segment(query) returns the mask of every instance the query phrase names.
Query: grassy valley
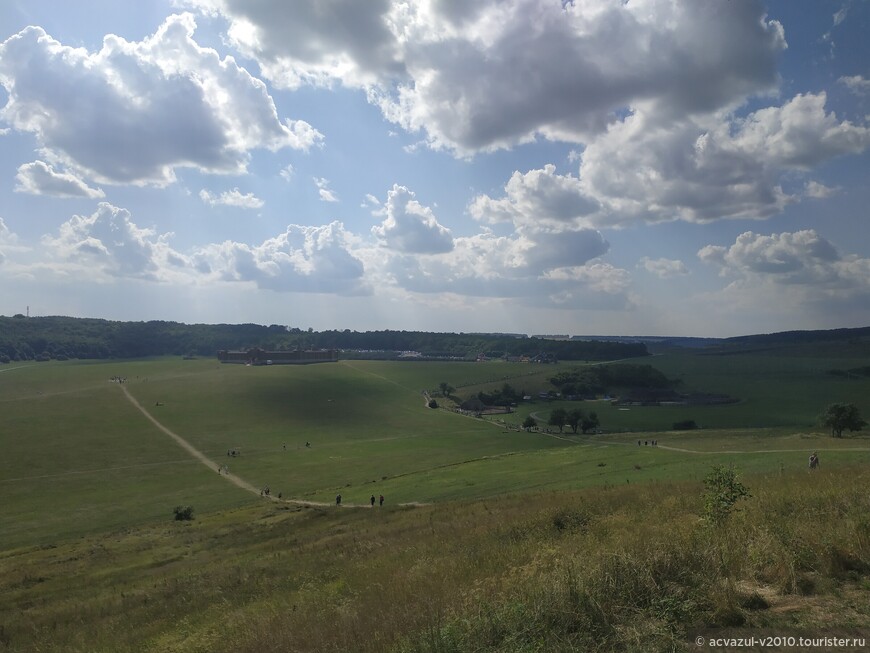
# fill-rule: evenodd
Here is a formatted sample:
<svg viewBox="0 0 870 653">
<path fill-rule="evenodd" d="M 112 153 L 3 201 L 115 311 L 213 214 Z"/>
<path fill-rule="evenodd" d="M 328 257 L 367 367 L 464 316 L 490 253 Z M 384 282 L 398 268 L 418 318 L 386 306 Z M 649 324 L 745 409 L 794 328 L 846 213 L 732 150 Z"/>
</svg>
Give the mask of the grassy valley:
<svg viewBox="0 0 870 653">
<path fill-rule="evenodd" d="M 828 346 L 821 357 L 799 349 L 714 355 L 680 350 L 644 359 L 685 391 L 729 394 L 738 402 L 711 406 L 618 406 L 602 401 L 522 401 L 513 414 L 475 419 L 449 410 L 456 401 L 509 384 L 536 397 L 557 373 L 599 363 L 409 362 L 348 360 L 315 366 L 222 366 L 211 358 L 13 363 L 0 368 L 0 489 L 0 651 L 455 651 L 688 650 L 688 632 L 707 627 L 855 628 L 868 621 L 870 440 L 863 431 L 834 439 L 818 425 L 818 415 L 831 401 L 851 402 L 870 415 L 870 377 L 829 374 L 870 365 L 870 356 L 855 357 L 853 342 L 847 356 Z M 751 495 L 717 528 L 704 521 L 704 479 L 716 464 L 738 470 Z M 574 405 L 599 412 L 602 427 L 594 434 L 527 432 L 518 427 L 530 413 L 545 423 L 550 410 Z M 166 429 L 184 439 L 207 463 L 197 459 L 142 414 L 125 392 Z M 173 521 L 174 506 L 193 506 L 193 521 Z M 810 452 L 819 451 L 823 467 L 810 474 L 805 463 Z M 673 422 L 695 419 L 698 430 L 673 431 Z M 386 497 L 384 508 L 368 506 L 370 495 Z M 454 388 L 449 399 L 437 395 L 442 381 Z M 230 482 L 220 465 L 254 492 Z M 440 402 L 438 410 L 426 407 L 430 394 Z"/>
</svg>

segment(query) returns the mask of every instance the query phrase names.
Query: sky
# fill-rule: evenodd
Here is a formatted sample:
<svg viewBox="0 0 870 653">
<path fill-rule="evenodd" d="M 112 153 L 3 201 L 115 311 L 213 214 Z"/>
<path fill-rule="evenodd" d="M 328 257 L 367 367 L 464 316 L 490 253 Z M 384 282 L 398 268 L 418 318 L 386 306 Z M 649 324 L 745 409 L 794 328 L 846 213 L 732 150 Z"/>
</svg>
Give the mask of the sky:
<svg viewBox="0 0 870 653">
<path fill-rule="evenodd" d="M 666 335 L 721 337 L 765 332 L 870 326 L 870 0 L 366 0 L 1 0 L 0 5 L 0 314 L 64 315 L 122 320 L 278 324 L 306 329 L 401 330 L 585 335 Z"/>
</svg>

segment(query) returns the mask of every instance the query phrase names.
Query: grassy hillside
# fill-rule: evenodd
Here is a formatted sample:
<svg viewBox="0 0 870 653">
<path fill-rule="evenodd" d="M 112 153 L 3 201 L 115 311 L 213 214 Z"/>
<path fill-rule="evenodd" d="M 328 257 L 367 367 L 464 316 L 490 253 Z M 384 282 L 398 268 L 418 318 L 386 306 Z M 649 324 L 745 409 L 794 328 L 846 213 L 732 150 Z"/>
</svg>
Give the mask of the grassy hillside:
<svg viewBox="0 0 870 653">
<path fill-rule="evenodd" d="M 870 365 L 870 360 L 785 354 L 669 355 L 646 359 L 687 388 L 738 395 L 742 401 L 729 406 L 619 409 L 603 402 L 577 404 L 600 411 L 605 434 L 585 436 L 527 433 L 501 423 L 428 408 L 423 392 L 445 382 L 469 395 L 508 383 L 533 393 L 546 387 L 550 376 L 575 364 L 548 365 L 350 361 L 313 366 L 223 366 L 210 359 L 11 364 L 0 370 L 0 651 L 490 651 L 681 650 L 692 627 L 749 625 L 814 631 L 865 624 L 870 616 L 869 436 L 864 432 L 835 440 L 815 426 L 815 416 L 831 401 L 853 401 L 868 416 L 869 378 L 830 375 L 827 371 Z M 701 519 L 703 480 L 713 465 L 734 465 L 753 494 L 724 527 L 710 529 Z M 204 465 L 139 411 L 126 392 L 152 417 L 212 462 Z M 272 489 L 273 502 L 234 484 L 216 466 L 228 464 L 234 480 Z M 540 403 L 522 407 L 506 422 L 570 403 Z M 668 431 L 671 420 L 695 418 L 705 429 L 681 432 Z M 194 507 L 193 522 L 173 521 L 174 506 Z M 807 455 L 820 451 L 822 471 L 806 470 Z M 367 507 L 371 494 L 386 496 L 384 509 Z M 229 448 L 241 448 L 242 456 L 227 458 Z"/>
<path fill-rule="evenodd" d="M 701 519 L 701 482 L 662 483 L 516 495 L 481 501 L 457 501 L 413 508 L 310 508 L 265 504 L 200 516 L 194 522 L 173 522 L 112 532 L 48 546 L 7 551 L 0 558 L 0 650 L 74 653 L 334 651 L 384 652 L 479 651 L 688 651 L 688 632 L 705 627 L 767 627 L 784 632 L 832 633 L 864 626 L 870 617 L 870 513 L 868 468 L 864 466 L 744 476 L 752 495 L 722 528 L 709 528 Z"/>
<path fill-rule="evenodd" d="M 836 361 L 825 359 L 801 374 L 801 358 L 773 368 L 760 359 L 739 358 L 753 367 L 725 367 L 718 377 L 708 362 L 722 358 L 654 358 L 656 364 L 696 385 L 722 391 L 738 389 L 740 375 L 748 376 L 746 401 L 727 407 L 634 408 L 624 412 L 606 403 L 578 404 L 598 409 L 605 431 L 634 430 L 625 435 L 555 437 L 509 429 L 503 425 L 427 408 L 421 391 L 445 381 L 470 393 L 506 382 L 538 388 L 560 367 L 497 363 L 409 363 L 354 361 L 316 366 L 224 367 L 211 360 L 179 360 L 43 363 L 8 367 L 0 376 L 0 445 L 7 454 L 0 459 L 0 485 L 9 500 L 0 505 L 0 547 L 55 543 L 58 539 L 162 519 L 173 506 L 192 504 L 201 512 L 253 504 L 260 499 L 233 485 L 217 474 L 217 464 L 227 464 L 236 477 L 285 497 L 330 503 L 339 491 L 349 503 L 364 503 L 373 492 L 397 503 L 492 497 L 516 492 L 700 478 L 713 461 L 732 462 L 749 471 L 802 468 L 810 451 L 819 450 L 825 463 L 870 460 L 866 439 L 833 440 L 813 427 L 814 414 L 830 399 L 865 401 L 869 380 L 841 379 L 821 372 Z M 124 376 L 124 387 L 155 417 L 214 462 L 214 468 L 203 466 L 152 424 L 126 399 L 121 387 L 110 378 Z M 693 433 L 650 433 L 687 416 L 704 425 L 776 425 L 766 429 L 707 428 Z M 521 408 L 508 422 L 530 412 L 545 418 L 552 405 L 545 402 Z M 636 447 L 636 440 L 656 437 L 660 447 Z M 241 448 L 243 456 L 227 459 L 226 451 Z M 767 383 L 753 380 L 768 373 Z"/>
<path fill-rule="evenodd" d="M 36 363 L 5 368 L 0 375 L 0 443 L 6 455 L 0 458 L 0 482 L 8 499 L 0 507 L 0 546 L 42 542 L 157 519 L 175 504 L 194 503 L 201 511 L 238 506 L 259 500 L 223 480 L 214 470 L 199 464 L 149 422 L 127 400 L 113 377 L 126 377 L 125 387 L 159 420 L 207 455 L 257 487 L 269 486 L 287 496 L 302 496 L 322 490 L 331 495 L 350 484 L 363 500 L 361 486 L 373 480 L 432 469 L 470 459 L 566 446 L 558 441 L 525 434 L 508 438 L 489 425 L 426 407 L 420 388 L 437 384 L 439 364 L 391 365 L 399 372 L 395 381 L 384 376 L 385 364 L 360 362 L 300 367 L 267 367 L 221 366 L 212 360 L 167 359 L 147 361 Z M 493 372 L 479 366 L 456 364 L 464 376 L 478 380 Z M 243 456 L 229 460 L 225 455 L 228 448 L 241 448 Z M 419 500 L 421 493 L 413 490 L 403 500 Z"/>
</svg>

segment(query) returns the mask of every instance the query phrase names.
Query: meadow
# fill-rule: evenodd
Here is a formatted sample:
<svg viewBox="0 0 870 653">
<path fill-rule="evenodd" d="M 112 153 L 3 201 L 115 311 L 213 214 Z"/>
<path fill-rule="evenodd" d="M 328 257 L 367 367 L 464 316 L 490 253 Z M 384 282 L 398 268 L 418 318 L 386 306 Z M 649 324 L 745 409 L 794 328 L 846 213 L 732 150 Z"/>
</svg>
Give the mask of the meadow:
<svg viewBox="0 0 870 653">
<path fill-rule="evenodd" d="M 736 394 L 742 401 L 728 406 L 633 407 L 626 412 L 605 402 L 524 403 L 501 423 L 427 408 L 424 393 L 447 381 L 465 396 L 506 383 L 537 393 L 557 370 L 571 364 L 553 365 L 351 361 L 323 365 L 251 367 L 219 364 L 213 360 L 162 359 L 103 362 L 52 362 L 8 367 L 0 376 L 3 457 L 0 461 L 0 484 L 7 499 L 0 511 L 3 547 L 34 544 L 162 519 L 174 505 L 194 505 L 200 513 L 245 505 L 257 499 L 218 476 L 217 465 L 226 464 L 232 474 L 282 497 L 330 503 L 339 492 L 347 503 L 365 503 L 371 494 L 384 494 L 393 503 L 425 502 L 486 497 L 535 490 L 701 477 L 713 461 L 725 461 L 753 471 L 802 467 L 810 451 L 820 449 L 823 461 L 864 460 L 867 452 L 847 450 L 855 439 L 831 439 L 816 426 L 816 416 L 830 400 L 854 400 L 869 414 L 867 382 L 831 377 L 826 370 L 847 364 L 844 360 L 795 358 L 738 357 L 734 360 L 686 355 L 646 359 L 690 388 Z M 546 418 L 554 405 L 598 410 L 604 435 L 556 437 L 507 427 L 518 427 L 525 414 Z M 146 410 L 217 464 L 211 469 L 198 462 L 145 419 L 125 397 L 116 377 Z M 669 431 L 672 422 L 691 417 L 709 429 L 683 433 Z M 656 437 L 659 448 L 629 446 Z M 228 449 L 241 449 L 242 456 L 227 458 Z"/>
<path fill-rule="evenodd" d="M 219 365 L 214 359 L 20 363 L 0 367 L 0 572 L 0 650 L 104 651 L 289 650 L 585 650 L 589 633 L 641 649 L 675 647 L 687 624 L 768 623 L 771 613 L 756 614 L 741 604 L 757 593 L 769 603 L 801 599 L 802 624 L 812 623 L 829 603 L 844 609 L 841 626 L 867 621 L 868 530 L 866 494 L 870 439 L 862 432 L 837 440 L 818 427 L 817 416 L 829 402 L 850 400 L 870 415 L 870 381 L 831 376 L 827 371 L 870 364 L 830 352 L 824 356 L 755 354 L 725 357 L 671 354 L 644 359 L 690 390 L 727 393 L 741 400 L 726 406 L 633 407 L 626 412 L 605 402 L 576 402 L 601 416 L 601 434 L 529 433 L 516 428 L 526 414 L 544 419 L 555 405 L 570 407 L 572 402 L 522 404 L 509 417 L 480 419 L 425 405 L 440 383 L 450 383 L 455 399 L 508 384 L 536 394 L 556 372 L 578 364 L 461 363 L 352 361 L 300 367 Z M 661 564 L 697 578 L 684 605 L 660 610 L 676 579 L 656 580 L 643 591 L 658 597 L 640 607 L 618 606 L 600 624 L 565 623 L 565 649 L 548 642 L 546 624 L 566 616 L 546 613 L 547 601 L 577 600 L 615 574 L 608 551 L 626 551 L 625 564 Z M 699 526 L 701 482 L 713 465 L 734 465 L 754 492 L 730 543 Z M 160 424 L 182 437 L 211 462 L 205 466 L 149 421 L 127 397 L 125 390 Z M 273 502 L 228 482 L 218 465 L 256 488 L 270 487 Z M 712 560 L 717 561 L 714 587 L 726 582 L 724 599 L 700 588 Z M 805 533 L 796 512 L 811 511 L 829 534 Z M 528 643 L 516 631 L 521 615 L 541 629 Z M 820 451 L 823 472 L 807 477 L 806 460 L 811 451 Z M 173 522 L 173 506 L 194 506 L 194 522 Z M 646 615 L 635 630 L 622 621 L 623 609 Z M 702 430 L 675 432 L 671 423 L 694 418 Z M 755 558 L 739 562 L 731 546 L 758 548 Z M 834 505 L 841 522 L 813 507 L 818 501 Z M 383 493 L 385 508 L 355 510 Z M 765 576 L 772 555 L 781 567 Z M 344 509 L 332 505 L 340 492 Z"/>
</svg>

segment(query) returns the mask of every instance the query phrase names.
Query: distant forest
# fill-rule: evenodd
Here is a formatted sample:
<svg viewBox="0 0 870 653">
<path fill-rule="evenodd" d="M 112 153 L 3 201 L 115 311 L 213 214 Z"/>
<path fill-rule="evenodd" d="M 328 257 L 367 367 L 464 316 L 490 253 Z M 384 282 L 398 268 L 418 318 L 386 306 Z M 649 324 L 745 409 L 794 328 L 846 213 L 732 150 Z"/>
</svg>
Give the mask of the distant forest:
<svg viewBox="0 0 870 653">
<path fill-rule="evenodd" d="M 391 352 L 416 351 L 429 358 L 452 358 L 473 359 L 482 353 L 489 357 L 516 356 L 539 356 L 546 360 L 607 360 L 647 356 L 646 344 L 602 341 L 564 341 L 485 334 L 468 334 L 397 331 L 371 331 L 331 330 L 319 332 L 277 325 L 238 324 L 194 325 L 165 321 L 123 322 L 84 318 L 58 317 L 18 317 L 0 317 L 0 362 L 28 360 L 45 360 L 129 358 L 170 355 L 215 356 L 218 351 L 258 347 L 272 350 L 313 349 L 334 349 L 347 351 L 346 357 L 362 358 L 388 358 L 394 356 Z"/>
</svg>

